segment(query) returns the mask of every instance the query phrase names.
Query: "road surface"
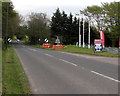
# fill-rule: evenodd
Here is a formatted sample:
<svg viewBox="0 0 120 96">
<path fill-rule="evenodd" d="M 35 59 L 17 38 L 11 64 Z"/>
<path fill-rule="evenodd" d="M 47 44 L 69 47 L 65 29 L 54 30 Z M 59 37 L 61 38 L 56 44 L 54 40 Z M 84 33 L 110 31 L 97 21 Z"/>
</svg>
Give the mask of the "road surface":
<svg viewBox="0 0 120 96">
<path fill-rule="evenodd" d="M 89 59 L 87 55 L 75 55 L 64 52 L 53 51 L 35 48 L 28 46 L 20 44 L 14 44 L 14 47 L 17 54 L 28 77 L 31 87 L 32 90 L 34 94 L 118 94 L 118 85 L 120 82 L 118 79 L 118 65 L 116 64 L 111 64 L 114 63 L 112 59 L 108 59 L 111 60 L 112 63 L 106 62 L 101 62 L 101 61 L 96 59 L 96 60 L 90 58 Z"/>
</svg>

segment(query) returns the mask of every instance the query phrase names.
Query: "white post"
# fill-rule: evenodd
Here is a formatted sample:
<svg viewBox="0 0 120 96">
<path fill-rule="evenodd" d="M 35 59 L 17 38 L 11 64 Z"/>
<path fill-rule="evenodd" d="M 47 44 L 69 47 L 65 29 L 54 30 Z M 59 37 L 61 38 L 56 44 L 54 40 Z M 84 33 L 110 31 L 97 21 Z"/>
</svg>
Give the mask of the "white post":
<svg viewBox="0 0 120 96">
<path fill-rule="evenodd" d="M 88 39 L 88 48 L 90 48 L 90 21 L 87 23 L 89 23 L 88 27 L 89 27 Z"/>
<path fill-rule="evenodd" d="M 80 16 L 79 18 L 79 47 L 81 47 L 81 25 L 80 22 L 81 24 L 80 20 Z"/>
<path fill-rule="evenodd" d="M 84 38 L 84 17 L 83 20 L 83 49 L 85 47 Z"/>
</svg>

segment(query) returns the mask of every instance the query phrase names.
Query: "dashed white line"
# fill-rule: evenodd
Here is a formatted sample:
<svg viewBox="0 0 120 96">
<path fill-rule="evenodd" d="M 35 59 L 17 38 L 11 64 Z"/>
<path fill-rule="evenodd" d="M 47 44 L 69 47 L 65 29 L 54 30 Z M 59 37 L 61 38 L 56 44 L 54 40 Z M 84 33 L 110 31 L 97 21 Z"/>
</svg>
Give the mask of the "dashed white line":
<svg viewBox="0 0 120 96">
<path fill-rule="evenodd" d="M 68 63 L 72 65 L 77 66 L 77 65 L 71 62 L 67 61 L 63 59 L 58 59 L 66 63 Z"/>
<path fill-rule="evenodd" d="M 44 54 L 50 57 L 53 57 L 60 60 L 61 61 L 66 62 L 64 63 L 68 63 L 74 66 L 78 66 L 77 65 L 71 62 L 67 61 L 66 60 L 57 58 L 49 54 Z"/>
<path fill-rule="evenodd" d="M 21 46 L 24 47 L 26 46 Z"/>
<path fill-rule="evenodd" d="M 49 54 L 44 54 L 50 57 L 55 57 Z"/>
<path fill-rule="evenodd" d="M 28 49 L 32 51 L 37 51 L 37 50 L 30 48 Z"/>
<path fill-rule="evenodd" d="M 111 80 L 116 82 L 120 82 L 120 81 L 110 77 L 97 72 L 93 71 L 90 71 L 93 73 L 103 77 Z"/>
<path fill-rule="evenodd" d="M 91 72 L 98 75 L 111 80 L 116 82 L 120 83 L 120 81 L 110 77 L 102 74 L 94 71 L 89 71 Z M 64 63 L 68 63 L 74 66 L 79 66 L 77 64 L 70 62 L 66 60 L 57 58 L 58 59 L 61 61 L 66 62 Z M 50 57 L 54 57 L 55 59 L 55 57 L 49 54 L 44 54 Z M 85 69 L 83 66 L 82 69 Z"/>
</svg>

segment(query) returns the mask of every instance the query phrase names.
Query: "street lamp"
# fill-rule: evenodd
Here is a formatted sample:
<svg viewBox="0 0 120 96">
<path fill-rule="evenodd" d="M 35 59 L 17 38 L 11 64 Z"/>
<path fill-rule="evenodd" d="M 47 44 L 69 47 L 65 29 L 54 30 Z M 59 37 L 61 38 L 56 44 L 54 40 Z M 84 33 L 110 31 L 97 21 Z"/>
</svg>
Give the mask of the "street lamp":
<svg viewBox="0 0 120 96">
<path fill-rule="evenodd" d="M 84 36 L 84 17 L 83 20 L 83 49 L 85 47 Z"/>
<path fill-rule="evenodd" d="M 87 19 L 88 25 L 88 48 L 90 48 L 90 29 L 91 23 L 90 18 L 89 18 L 85 16 L 84 15 L 85 19 L 86 21 Z M 84 39 L 84 35 L 83 33 L 83 37 Z M 84 29 L 84 28 L 83 26 L 83 31 Z M 82 25 L 84 26 L 84 24 Z M 83 44 L 84 46 L 84 43 Z"/>
<path fill-rule="evenodd" d="M 79 15 L 79 47 L 81 47 L 81 25 L 80 18 L 80 14 L 76 14 L 78 17 Z"/>
<path fill-rule="evenodd" d="M 90 48 L 90 21 L 88 21 L 89 25 L 88 26 L 89 31 L 88 34 L 88 48 Z"/>
</svg>

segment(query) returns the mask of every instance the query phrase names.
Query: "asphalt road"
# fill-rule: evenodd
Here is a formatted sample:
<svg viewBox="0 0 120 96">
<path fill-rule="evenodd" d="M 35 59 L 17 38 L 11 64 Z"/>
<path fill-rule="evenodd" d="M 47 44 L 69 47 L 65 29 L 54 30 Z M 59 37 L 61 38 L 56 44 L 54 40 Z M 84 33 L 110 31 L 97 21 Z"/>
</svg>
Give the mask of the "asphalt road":
<svg viewBox="0 0 120 96">
<path fill-rule="evenodd" d="M 28 46 L 20 44 L 15 44 L 14 47 L 18 56 L 27 75 L 30 83 L 31 84 L 31 88 L 34 94 L 118 94 L 118 85 L 120 82 L 118 79 L 118 65 L 116 64 L 111 64 L 106 62 L 102 62 L 98 60 L 90 59 L 84 57 L 86 56 L 79 56 L 63 52 L 53 51 L 35 48 Z"/>
</svg>

